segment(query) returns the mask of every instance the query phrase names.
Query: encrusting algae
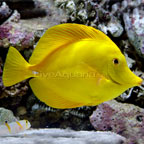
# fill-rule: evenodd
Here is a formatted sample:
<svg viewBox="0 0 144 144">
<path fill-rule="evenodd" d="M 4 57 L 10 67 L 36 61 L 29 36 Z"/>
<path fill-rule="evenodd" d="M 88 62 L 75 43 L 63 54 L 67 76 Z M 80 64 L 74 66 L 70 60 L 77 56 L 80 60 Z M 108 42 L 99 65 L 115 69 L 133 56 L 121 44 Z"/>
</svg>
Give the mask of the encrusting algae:
<svg viewBox="0 0 144 144">
<path fill-rule="evenodd" d="M 138 77 L 133 73 L 130 70 L 127 65 L 126 60 L 124 56 L 121 52 L 119 48 L 113 43 L 111 39 L 102 32 L 91 27 L 83 25 L 77 24 L 62 24 L 53 27 L 47 30 L 38 43 L 32 55 L 29 60 L 29 63 L 25 61 L 25 60 L 15 48 L 10 47 L 6 60 L 3 73 L 3 82 L 5 86 L 10 86 L 15 84 L 27 78 L 31 78 L 29 82 L 32 89 L 35 95 L 43 102 L 52 107 L 57 108 L 73 108 L 82 106 L 87 105 L 85 106 L 97 105 L 101 103 L 112 99 L 118 96 L 122 93 L 127 89 L 131 87 L 141 85 L 142 79 Z"/>
</svg>

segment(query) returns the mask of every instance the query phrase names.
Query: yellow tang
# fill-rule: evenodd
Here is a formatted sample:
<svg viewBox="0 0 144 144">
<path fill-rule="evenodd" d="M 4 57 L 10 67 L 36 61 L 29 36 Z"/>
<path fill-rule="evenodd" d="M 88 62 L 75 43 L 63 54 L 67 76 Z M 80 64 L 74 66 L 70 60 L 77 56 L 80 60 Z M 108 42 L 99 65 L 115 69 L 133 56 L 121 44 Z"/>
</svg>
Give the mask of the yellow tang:
<svg viewBox="0 0 144 144">
<path fill-rule="evenodd" d="M 141 85 L 142 79 L 133 74 L 128 67 L 124 56 L 116 45 L 113 41 L 102 32 L 91 27 L 83 25 L 77 24 L 61 24 L 48 29 L 39 41 L 30 58 L 28 64 L 25 60 L 15 48 L 10 47 L 6 60 L 3 73 L 3 82 L 5 86 L 10 86 L 15 84 L 25 79 L 33 77 L 29 82 L 32 89 L 35 95 L 43 102 L 52 107 L 57 108 L 72 108 L 87 105 L 85 106 L 97 105 L 101 103 L 112 99 L 118 96 L 127 89 L 131 87 Z"/>
</svg>

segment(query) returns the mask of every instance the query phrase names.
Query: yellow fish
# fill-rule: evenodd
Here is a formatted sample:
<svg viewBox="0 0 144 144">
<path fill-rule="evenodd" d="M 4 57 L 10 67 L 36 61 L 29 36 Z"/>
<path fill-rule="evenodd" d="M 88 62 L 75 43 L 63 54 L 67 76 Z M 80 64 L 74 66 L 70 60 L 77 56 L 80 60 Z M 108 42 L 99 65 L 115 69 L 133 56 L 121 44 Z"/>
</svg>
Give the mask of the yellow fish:
<svg viewBox="0 0 144 144">
<path fill-rule="evenodd" d="M 43 102 L 52 107 L 57 108 L 73 108 L 82 106 L 87 105 L 85 106 L 97 105 L 101 103 L 112 99 L 118 96 L 130 87 L 137 86 L 141 85 L 142 79 L 138 77 L 133 73 L 130 70 L 127 65 L 126 60 L 124 56 L 114 42 L 102 32 L 91 27 L 83 25 L 77 24 L 61 24 L 48 29 L 39 41 L 30 58 L 28 64 L 25 60 L 15 48 L 11 47 L 8 52 L 4 68 L 3 75 L 3 82 L 5 86 L 10 86 L 15 84 L 27 78 L 31 78 L 29 82 L 32 89 L 35 95 Z"/>
</svg>

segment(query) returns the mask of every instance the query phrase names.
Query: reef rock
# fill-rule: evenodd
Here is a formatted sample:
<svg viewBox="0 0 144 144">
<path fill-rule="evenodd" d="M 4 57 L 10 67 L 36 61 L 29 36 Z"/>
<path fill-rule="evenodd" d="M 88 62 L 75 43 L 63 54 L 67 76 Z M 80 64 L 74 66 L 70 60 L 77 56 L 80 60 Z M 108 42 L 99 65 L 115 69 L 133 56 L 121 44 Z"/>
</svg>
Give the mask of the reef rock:
<svg viewBox="0 0 144 144">
<path fill-rule="evenodd" d="M 6 120 L 8 123 L 16 121 L 16 119 L 13 114 L 13 112 L 4 108 L 0 108 L 0 123 L 1 125 L 5 123 Z"/>
<path fill-rule="evenodd" d="M 121 135 L 127 138 L 129 142 L 129 143 L 133 143 L 142 144 L 144 141 L 144 109 L 138 107 L 131 104 L 127 104 L 119 103 L 114 100 L 107 102 L 100 104 L 90 117 L 90 121 L 96 130 L 105 131 L 111 131 Z"/>
<path fill-rule="evenodd" d="M 94 130 L 93 126 L 90 124 L 89 117 L 95 109 L 95 107 L 81 107 L 73 109 L 58 109 L 52 108 L 39 101 L 37 98 L 32 95 L 27 98 L 27 103 L 26 107 L 30 114 L 26 117 L 24 118 L 24 117 L 19 115 L 20 119 L 25 119 L 29 120 L 30 121 L 33 128 L 47 128 L 45 127 L 52 128 L 68 128 L 79 131 L 82 130 Z"/>
<path fill-rule="evenodd" d="M 36 130 L 33 129 L 25 131 L 23 133 L 7 137 L 1 137 L 0 140 L 1 144 L 10 144 L 8 143 L 15 144 L 34 144 L 38 143 L 49 144 L 86 144 L 90 143 L 91 144 L 124 144 L 126 141 L 127 140 L 123 137 L 117 134 L 110 132 L 96 132 L 90 131 L 92 132 L 86 131 L 77 131 L 58 129 L 40 129 Z"/>
<path fill-rule="evenodd" d="M 143 11 L 144 1 L 142 0 L 113 0 L 54 0 L 56 6 L 66 11 L 67 19 L 68 22 L 74 22 L 92 26 L 101 30 L 102 31 L 107 34 L 110 33 L 112 37 L 120 37 L 126 31 L 128 39 L 135 49 L 138 54 L 142 57 L 144 58 L 144 9 Z"/>
<path fill-rule="evenodd" d="M 100 0 L 102 1 L 96 0 L 98 1 L 92 0 L 80 0 L 82 1 L 76 0 L 54 0 L 56 6 L 65 10 L 67 15 L 68 21 L 71 22 L 76 22 L 92 26 L 98 28 L 107 34 L 109 31 L 113 37 L 117 37 L 121 36 L 124 30 L 122 24 L 121 20 L 116 11 L 114 12 L 112 8 L 111 9 L 112 5 L 110 0 Z M 121 7 L 120 5 L 118 8 Z M 115 6 L 116 8 L 118 7 L 116 6 Z"/>
<path fill-rule="evenodd" d="M 144 11 L 142 6 L 138 8 L 134 8 L 133 13 L 127 12 L 128 13 L 124 13 L 123 18 L 125 24 L 125 28 L 130 42 L 132 44 L 139 55 L 140 56 L 144 58 Z M 144 2 L 142 2 L 143 4 L 144 6 Z"/>
<path fill-rule="evenodd" d="M 25 29 L 22 27 L 21 26 L 19 22 L 20 18 L 20 14 L 15 10 L 14 11 L 12 14 L 6 9 L 10 9 L 9 8 L 4 1 L 1 6 L 0 8 L 1 12 L 0 10 L 1 15 L 0 19 L 1 23 L 5 17 L 6 20 L 0 25 L 0 47 L 9 47 L 10 45 L 21 48 L 26 48 L 32 46 L 34 43 L 34 33 L 30 31 Z M 7 18 L 9 19 L 6 19 Z"/>
<path fill-rule="evenodd" d="M 2 2 L 2 4 L 0 7 L 0 47 L 8 48 L 9 46 L 13 46 L 19 49 L 20 50 L 24 50 L 22 49 L 33 47 L 36 42 L 35 38 L 40 38 L 43 33 L 43 31 L 52 26 L 60 23 L 65 21 L 65 17 L 63 12 L 61 10 L 57 10 L 53 4 L 51 0 L 47 0 L 41 1 L 42 0 L 37 0 L 34 2 L 30 0 L 25 2 L 21 1 L 10 1 Z M 21 6 L 24 5 L 24 7 Z"/>
</svg>

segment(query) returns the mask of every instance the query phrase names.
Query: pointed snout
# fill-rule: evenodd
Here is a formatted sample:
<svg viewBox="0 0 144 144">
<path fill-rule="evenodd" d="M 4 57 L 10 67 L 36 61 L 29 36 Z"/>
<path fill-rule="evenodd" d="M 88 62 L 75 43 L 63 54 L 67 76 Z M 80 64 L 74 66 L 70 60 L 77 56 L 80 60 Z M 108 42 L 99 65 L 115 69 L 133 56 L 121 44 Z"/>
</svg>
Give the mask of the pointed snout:
<svg viewBox="0 0 144 144">
<path fill-rule="evenodd" d="M 126 84 L 127 83 L 128 84 L 132 86 L 130 87 L 135 86 L 140 86 L 143 82 L 143 80 L 135 74 L 127 67 L 126 69 L 125 67 L 125 70 L 123 74 L 123 80 L 125 83 Z"/>
<path fill-rule="evenodd" d="M 131 81 L 134 85 L 132 86 L 138 86 L 142 85 L 143 81 L 141 78 L 134 74 L 133 77 L 132 81 Z"/>
<path fill-rule="evenodd" d="M 139 78 L 138 83 L 137 81 L 138 86 L 142 85 L 143 81 L 142 79 L 138 77 Z"/>
</svg>

